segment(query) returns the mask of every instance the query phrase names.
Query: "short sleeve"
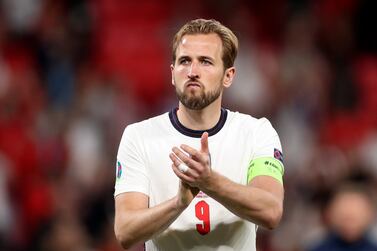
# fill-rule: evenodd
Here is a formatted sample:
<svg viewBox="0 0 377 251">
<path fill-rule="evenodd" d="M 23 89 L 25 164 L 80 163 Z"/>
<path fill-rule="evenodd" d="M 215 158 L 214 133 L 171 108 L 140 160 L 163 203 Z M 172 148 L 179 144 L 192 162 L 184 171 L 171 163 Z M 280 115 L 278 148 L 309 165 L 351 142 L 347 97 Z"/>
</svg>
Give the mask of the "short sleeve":
<svg viewBox="0 0 377 251">
<path fill-rule="evenodd" d="M 254 177 L 264 175 L 270 176 L 276 179 L 280 182 L 283 183 L 284 166 L 283 161 L 283 155 L 280 140 L 277 133 L 268 120 L 263 118 L 258 121 L 257 126 L 254 131 L 254 150 L 249 164 L 247 176 L 247 182 L 250 182 Z"/>
<path fill-rule="evenodd" d="M 142 146 L 142 142 L 138 139 L 135 128 L 132 128 L 132 126 L 128 126 L 124 131 L 120 143 L 117 155 L 115 188 L 114 197 L 121 193 L 128 192 L 140 192 L 145 194 L 149 196 L 149 178 L 146 171 L 146 160 L 143 155 Z"/>
<path fill-rule="evenodd" d="M 252 159 L 256 159 L 262 157 L 272 157 L 278 160 L 283 164 L 284 160 L 283 159 L 283 153 L 281 143 L 278 135 L 276 131 L 272 126 L 270 122 L 265 118 L 261 118 L 254 132 L 254 149 Z"/>
</svg>

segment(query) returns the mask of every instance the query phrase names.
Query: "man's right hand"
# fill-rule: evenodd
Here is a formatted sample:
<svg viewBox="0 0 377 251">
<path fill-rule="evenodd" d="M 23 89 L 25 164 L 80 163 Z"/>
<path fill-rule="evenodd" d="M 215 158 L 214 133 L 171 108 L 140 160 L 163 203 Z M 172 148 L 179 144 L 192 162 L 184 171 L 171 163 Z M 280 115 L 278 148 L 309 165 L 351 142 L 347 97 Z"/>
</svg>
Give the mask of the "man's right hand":
<svg viewBox="0 0 377 251">
<path fill-rule="evenodd" d="M 199 190 L 198 188 L 189 186 L 188 184 L 180 180 L 179 190 L 177 196 L 177 208 L 180 209 L 184 209 L 188 207 L 188 206 L 195 197 L 199 192 Z"/>
</svg>

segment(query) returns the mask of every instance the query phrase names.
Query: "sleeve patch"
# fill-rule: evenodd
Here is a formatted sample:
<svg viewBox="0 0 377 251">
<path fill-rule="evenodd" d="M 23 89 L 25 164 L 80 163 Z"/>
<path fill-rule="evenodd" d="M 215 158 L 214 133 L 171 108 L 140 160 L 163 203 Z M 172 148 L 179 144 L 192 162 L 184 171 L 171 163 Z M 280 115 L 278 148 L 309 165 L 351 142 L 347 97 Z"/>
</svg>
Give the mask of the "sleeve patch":
<svg viewBox="0 0 377 251">
<path fill-rule="evenodd" d="M 281 161 L 271 157 L 262 157 L 253 160 L 250 162 L 247 175 L 247 182 L 249 182 L 254 178 L 257 176 L 261 176 L 264 175 L 272 177 L 276 179 L 281 183 L 283 184 L 283 181 L 284 167 Z"/>
<path fill-rule="evenodd" d="M 117 161 L 117 167 L 116 176 L 117 180 L 121 178 L 123 170 L 123 169 L 122 165 L 120 161 Z"/>
<path fill-rule="evenodd" d="M 284 159 L 283 153 L 278 149 L 274 148 L 274 158 L 275 158 L 283 163 L 285 162 L 283 161 Z"/>
</svg>

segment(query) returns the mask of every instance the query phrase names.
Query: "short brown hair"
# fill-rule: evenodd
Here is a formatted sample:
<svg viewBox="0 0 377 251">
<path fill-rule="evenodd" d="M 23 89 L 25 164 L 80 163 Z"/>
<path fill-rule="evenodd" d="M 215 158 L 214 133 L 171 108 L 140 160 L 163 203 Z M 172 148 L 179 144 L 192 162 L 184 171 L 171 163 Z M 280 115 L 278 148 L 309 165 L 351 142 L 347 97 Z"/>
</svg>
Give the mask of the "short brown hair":
<svg viewBox="0 0 377 251">
<path fill-rule="evenodd" d="M 195 19 L 197 20 L 192 20 L 185 24 L 175 35 L 173 39 L 172 48 L 173 64 L 175 63 L 176 57 L 176 51 L 178 46 L 182 39 L 185 35 L 204 34 L 208 34 L 213 33 L 217 34 L 220 38 L 222 42 L 223 48 L 222 54 L 222 58 L 225 69 L 233 66 L 238 50 L 238 40 L 234 33 L 228 28 L 223 25 L 219 22 L 213 19 L 208 20 L 204 19 Z"/>
</svg>

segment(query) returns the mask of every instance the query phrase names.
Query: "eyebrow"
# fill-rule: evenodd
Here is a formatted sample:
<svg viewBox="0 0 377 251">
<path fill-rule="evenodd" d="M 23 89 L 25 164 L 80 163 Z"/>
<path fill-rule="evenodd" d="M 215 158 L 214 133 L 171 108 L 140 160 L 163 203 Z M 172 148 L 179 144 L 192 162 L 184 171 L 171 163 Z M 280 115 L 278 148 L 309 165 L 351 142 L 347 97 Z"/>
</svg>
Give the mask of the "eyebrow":
<svg viewBox="0 0 377 251">
<path fill-rule="evenodd" d="M 214 58 L 207 56 L 199 56 L 199 59 L 202 60 L 207 59 L 213 62 L 214 60 Z"/>
<path fill-rule="evenodd" d="M 209 60 L 213 62 L 214 60 L 215 59 L 209 56 L 199 56 L 198 58 L 199 60 L 203 60 L 205 59 Z M 192 60 L 191 59 L 193 58 L 187 55 L 184 55 L 179 57 L 178 56 L 177 60 L 188 59 Z"/>
<path fill-rule="evenodd" d="M 191 59 L 191 57 L 184 55 L 177 58 L 178 61 L 184 59 Z"/>
</svg>

